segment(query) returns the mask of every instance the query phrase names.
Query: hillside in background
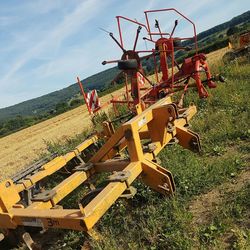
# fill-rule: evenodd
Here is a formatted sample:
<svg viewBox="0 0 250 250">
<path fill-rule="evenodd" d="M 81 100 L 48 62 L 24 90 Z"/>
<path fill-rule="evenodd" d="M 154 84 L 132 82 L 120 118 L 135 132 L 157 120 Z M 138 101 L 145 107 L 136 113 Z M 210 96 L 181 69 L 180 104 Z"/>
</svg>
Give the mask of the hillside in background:
<svg viewBox="0 0 250 250">
<path fill-rule="evenodd" d="M 244 13 L 231 19 L 230 21 L 223 23 L 212 28 L 202 32 L 198 34 L 197 39 L 198 37 L 198 41 L 203 41 L 211 35 L 218 33 L 216 32 L 220 32 L 224 31 L 229 28 L 240 24 L 249 23 L 250 19 L 250 11 L 248 11 Z"/>
<path fill-rule="evenodd" d="M 72 98 L 76 98 L 79 93 L 79 86 L 75 83 L 68 87 L 48 94 L 43 96 L 26 101 L 12 106 L 0 109 L 0 131 L 3 126 L 4 122 L 17 117 L 28 117 L 36 117 L 37 120 L 48 118 L 58 107 L 63 111 L 65 111 L 65 103 L 69 103 Z M 250 10 L 229 21 L 214 27 L 199 34 L 198 33 L 199 45 L 202 51 L 206 53 L 226 46 L 227 42 L 226 32 L 229 27 L 236 26 L 241 26 L 244 28 L 249 28 Z M 110 86 L 112 79 L 116 76 L 119 71 L 116 67 L 114 67 L 96 74 L 87 78 L 82 81 L 86 89 L 97 89 L 101 91 L 107 90 Z M 186 55 L 192 55 L 192 51 L 188 53 L 181 52 L 176 55 L 180 62 Z M 147 63 L 143 63 L 150 73 L 152 69 L 151 63 L 150 59 Z"/>
<path fill-rule="evenodd" d="M 79 93 L 79 87 L 77 83 L 73 84 L 60 90 L 44 95 L 40 97 L 29 100 L 12 106 L 6 108 L 0 109 L 0 120 L 1 122 L 8 119 L 15 117 L 19 115 L 26 116 L 38 115 L 45 112 L 48 112 L 54 109 L 58 103 L 66 102 Z M 111 68 L 91 76 L 83 80 L 82 81 L 85 88 L 88 89 L 97 88 L 95 89 L 101 90 L 110 84 L 111 79 L 113 79 L 116 75 L 119 70 L 115 68 Z"/>
</svg>

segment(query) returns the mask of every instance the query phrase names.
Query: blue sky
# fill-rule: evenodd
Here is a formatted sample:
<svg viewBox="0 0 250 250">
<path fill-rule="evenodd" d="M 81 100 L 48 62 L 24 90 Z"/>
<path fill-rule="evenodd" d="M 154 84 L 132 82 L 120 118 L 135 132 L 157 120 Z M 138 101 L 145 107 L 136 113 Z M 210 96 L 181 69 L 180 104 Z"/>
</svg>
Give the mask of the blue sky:
<svg viewBox="0 0 250 250">
<path fill-rule="evenodd" d="M 198 33 L 228 20 L 250 9 L 250 0 L 133 0 L 121 1 L 115 0 L 0 0 L 0 109 L 65 87 L 75 82 L 77 74 L 82 79 L 107 68 L 100 63 L 104 60 L 120 58 L 121 52 L 106 34 L 99 29 L 100 27 L 112 32 L 118 38 L 115 15 L 123 15 L 143 22 L 143 11 L 149 9 L 167 8 L 174 7 L 186 15 L 195 22 Z M 165 16 L 160 23 L 165 27 L 171 27 L 174 19 Z M 184 21 L 180 20 L 183 24 L 179 30 L 180 34 L 188 35 L 189 28 Z M 135 31 L 124 25 L 123 27 L 128 38 Z M 140 42 L 139 46 L 145 50 L 145 42 Z"/>
</svg>

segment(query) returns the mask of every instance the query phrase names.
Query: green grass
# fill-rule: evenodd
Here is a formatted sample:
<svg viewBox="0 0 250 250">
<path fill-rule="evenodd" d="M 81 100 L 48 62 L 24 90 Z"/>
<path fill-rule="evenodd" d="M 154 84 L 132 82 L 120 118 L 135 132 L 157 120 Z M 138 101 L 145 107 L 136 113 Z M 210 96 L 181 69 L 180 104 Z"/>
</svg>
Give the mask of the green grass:
<svg viewBox="0 0 250 250">
<path fill-rule="evenodd" d="M 247 249 L 250 241 L 249 229 L 243 222 L 247 215 L 249 216 L 249 185 L 237 192 L 226 194 L 222 202 L 213 212 L 210 223 L 195 226 L 191 226 L 193 217 L 189 208 L 190 202 L 194 200 L 197 195 L 201 195 L 227 182 L 234 181 L 242 171 L 247 168 L 247 160 L 250 145 L 249 140 L 250 133 L 249 126 L 250 88 L 249 84 L 250 78 L 250 64 L 235 64 L 224 67 L 220 65 L 212 65 L 213 71 L 224 74 L 227 79 L 226 83 L 219 84 L 218 88 L 210 90 L 210 97 L 206 100 L 199 100 L 195 91 L 187 94 L 186 103 L 193 102 L 198 106 L 198 113 L 191 121 L 191 129 L 200 134 L 203 149 L 201 154 L 195 154 L 178 146 L 166 147 L 160 154 L 161 165 L 167 168 L 173 173 L 177 188 L 176 196 L 171 199 L 165 198 L 146 187 L 138 180 L 134 184 L 138 191 L 135 197 L 131 200 L 118 200 L 101 219 L 95 228 L 101 235 L 100 240 L 91 240 L 90 243 L 93 249 L 147 249 L 151 250 L 160 249 L 223 249 L 227 247 L 231 249 Z M 82 232 L 67 231 L 62 239 L 55 244 L 61 249 L 79 249 L 86 237 Z M 67 145 L 60 146 L 56 143 L 49 143 L 48 146 L 51 152 L 63 153 L 77 145 L 86 135 L 82 135 L 76 139 L 71 139 Z M 78 189 L 73 195 L 64 201 L 64 205 L 75 203 L 82 196 Z M 51 249 L 55 249 L 54 245 Z"/>
<path fill-rule="evenodd" d="M 199 230 L 199 237 L 202 244 L 205 244 L 215 248 L 220 248 L 227 247 L 231 249 L 250 249 L 250 239 L 249 216 L 249 212 L 250 202 L 249 198 L 250 188 L 250 184 L 248 184 L 239 191 L 227 193 L 221 205 L 214 213 L 210 224 L 201 226 L 198 230 Z M 225 244 L 221 244 L 222 241 Z"/>
<path fill-rule="evenodd" d="M 244 65 L 233 64 L 225 68 L 221 67 L 215 69 L 218 73 L 222 73 L 227 77 L 227 82 L 219 85 L 217 89 L 210 90 L 210 98 L 206 100 L 197 100 L 197 93 L 189 93 L 186 102 L 195 102 L 198 107 L 198 114 L 191 122 L 191 128 L 200 134 L 203 148 L 202 155 L 194 154 L 177 146 L 165 148 L 160 154 L 161 165 L 171 170 L 174 175 L 177 188 L 176 196 L 172 199 L 166 199 L 150 190 L 139 183 L 135 185 L 138 189 L 138 194 L 129 202 L 120 201 L 112 207 L 109 211 L 100 221 L 97 227 L 103 237 L 100 241 L 92 241 L 93 249 L 190 249 L 196 247 L 203 249 L 219 248 L 219 243 L 223 240 L 223 236 L 235 226 L 236 240 L 229 243 L 229 247 L 238 249 L 239 244 L 247 245 L 249 240 L 245 229 L 238 225 L 237 212 L 243 218 L 249 207 L 243 198 L 247 191 L 243 190 L 237 194 L 240 199 L 230 199 L 230 210 L 227 205 L 227 200 L 223 203 L 214 219 L 219 221 L 211 225 L 204 225 L 200 228 L 191 228 L 192 216 L 188 208 L 191 200 L 196 196 L 209 191 L 217 186 L 233 179 L 246 167 L 246 156 L 249 152 L 249 112 L 250 102 L 249 96 L 250 64 Z M 232 217 L 230 224 L 225 218 Z"/>
</svg>

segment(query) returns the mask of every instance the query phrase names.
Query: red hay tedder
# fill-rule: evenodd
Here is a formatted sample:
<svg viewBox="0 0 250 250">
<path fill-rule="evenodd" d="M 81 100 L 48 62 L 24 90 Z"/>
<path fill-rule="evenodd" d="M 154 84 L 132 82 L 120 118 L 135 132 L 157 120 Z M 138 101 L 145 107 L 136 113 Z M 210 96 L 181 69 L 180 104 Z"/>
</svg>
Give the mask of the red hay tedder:
<svg viewBox="0 0 250 250">
<path fill-rule="evenodd" d="M 123 16 L 116 16 L 119 34 L 119 40 L 114 37 L 113 33 L 109 33 L 110 37 L 112 38 L 122 51 L 122 55 L 120 60 L 103 61 L 102 64 L 117 63 L 118 67 L 122 71 L 119 75 L 123 74 L 125 78 L 126 91 L 119 96 L 114 97 L 107 103 L 101 106 L 96 91 L 86 94 L 84 91 L 79 78 L 77 78 L 79 84 L 87 106 L 89 113 L 92 114 L 98 111 L 105 106 L 112 103 L 115 109 L 115 104 L 127 104 L 129 108 L 133 110 L 135 106 L 140 103 L 143 109 L 164 97 L 181 91 L 182 93 L 178 102 L 178 107 L 182 106 L 184 95 L 190 87 L 197 88 L 200 99 L 208 97 L 208 92 L 205 87 L 212 88 L 216 87 L 215 80 L 224 81 L 222 76 L 212 77 L 208 64 L 206 60 L 206 55 L 202 53 L 198 53 L 198 47 L 196 29 L 195 24 L 188 18 L 174 8 L 168 9 L 152 10 L 144 11 L 145 17 L 145 23 L 139 22 Z M 150 14 L 159 12 L 171 12 L 180 18 L 184 19 L 192 26 L 193 34 L 189 37 L 175 37 L 175 31 L 178 24 L 178 18 L 174 23 L 173 30 L 169 33 L 162 31 L 159 21 L 155 20 L 154 26 L 150 23 L 149 18 Z M 125 50 L 123 41 L 124 37 L 121 22 L 127 22 L 138 25 L 136 32 L 132 50 Z M 182 50 L 186 51 L 192 49 L 188 46 L 185 46 L 183 42 L 191 39 L 195 50 L 195 55 L 191 57 L 185 58 L 181 65 L 177 63 L 175 57 L 176 52 Z M 154 82 L 147 77 L 142 66 L 142 60 L 150 58 L 151 56 L 154 60 Z M 143 28 L 147 35 L 143 40 L 151 42 L 153 48 L 146 50 L 136 50 L 137 44 L 139 39 L 140 33 Z M 202 74 L 205 75 L 205 79 L 201 77 Z M 155 32 L 151 31 L 154 29 L 158 30 Z M 141 53 L 146 55 L 140 57 Z"/>
</svg>

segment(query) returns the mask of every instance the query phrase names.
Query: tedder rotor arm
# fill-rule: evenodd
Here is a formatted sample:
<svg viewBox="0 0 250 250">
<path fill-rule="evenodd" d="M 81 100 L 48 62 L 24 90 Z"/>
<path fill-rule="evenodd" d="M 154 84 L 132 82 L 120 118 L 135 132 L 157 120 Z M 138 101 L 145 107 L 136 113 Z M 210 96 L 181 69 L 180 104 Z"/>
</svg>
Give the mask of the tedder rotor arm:
<svg viewBox="0 0 250 250">
<path fill-rule="evenodd" d="M 114 36 L 113 33 L 109 33 L 110 36 L 115 42 L 119 47 L 119 49 L 120 47 L 124 54 L 126 51 L 123 47 Z"/>
<path fill-rule="evenodd" d="M 140 32 L 142 28 L 142 26 L 138 26 L 136 34 L 136 37 L 134 42 L 133 51 L 135 51 L 139 36 Z"/>
<path fill-rule="evenodd" d="M 170 35 L 170 37 L 171 39 L 173 35 L 178 24 L 178 20 L 175 20 L 175 24 Z"/>
<path fill-rule="evenodd" d="M 157 28 L 159 32 L 159 33 L 161 36 L 162 38 L 163 36 L 163 35 L 160 28 L 159 21 L 157 20 L 155 20 L 155 28 Z"/>
</svg>

